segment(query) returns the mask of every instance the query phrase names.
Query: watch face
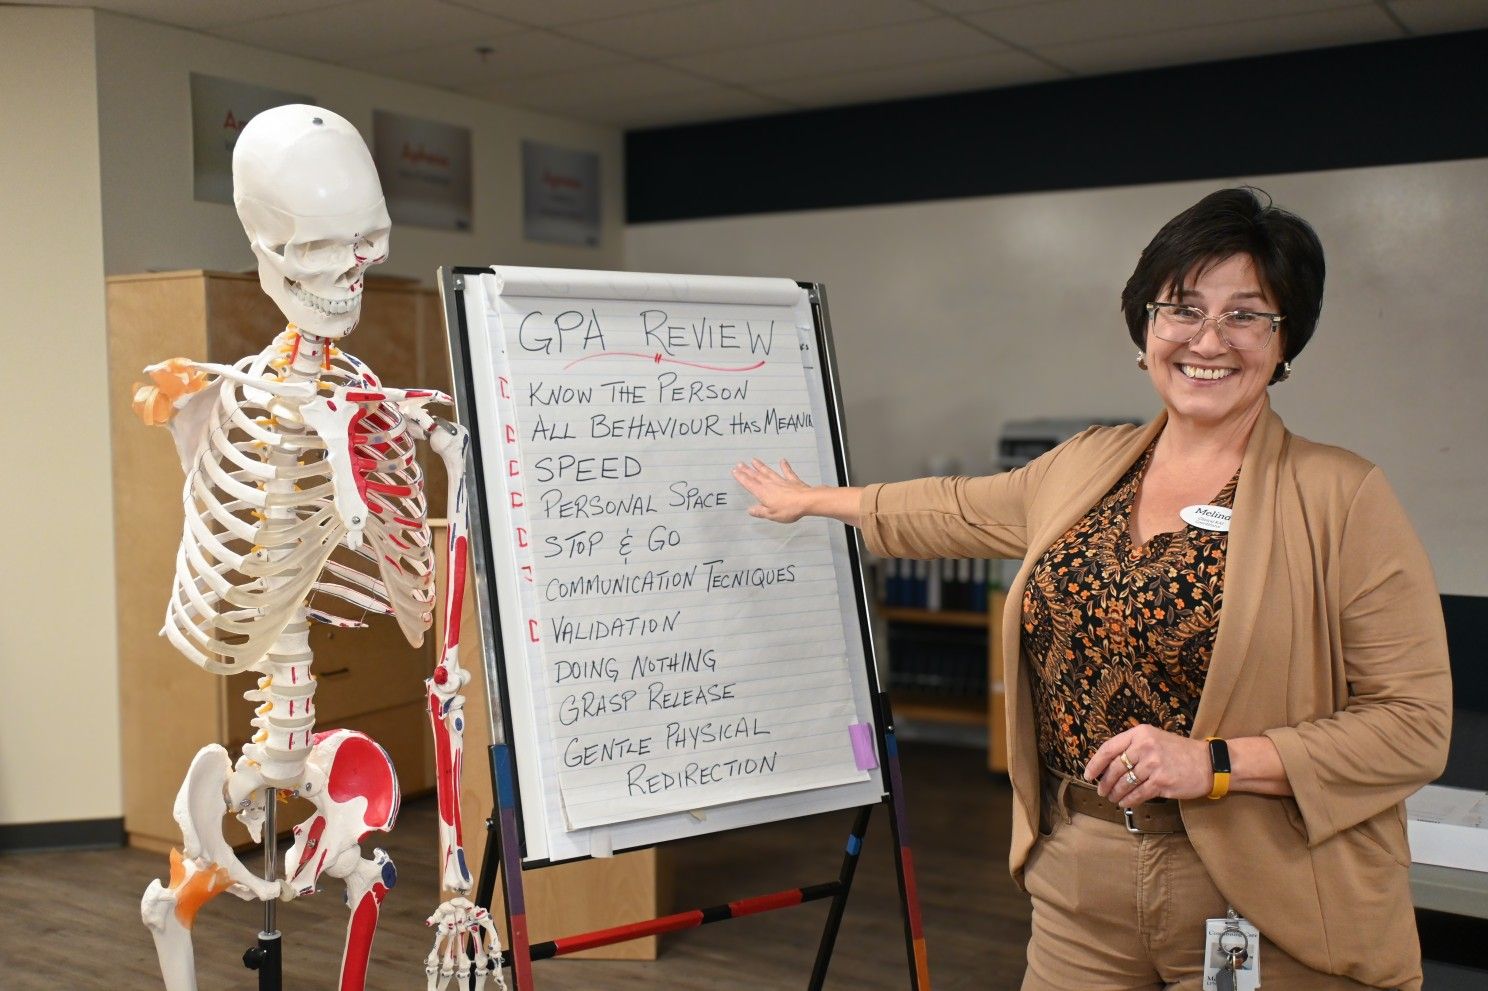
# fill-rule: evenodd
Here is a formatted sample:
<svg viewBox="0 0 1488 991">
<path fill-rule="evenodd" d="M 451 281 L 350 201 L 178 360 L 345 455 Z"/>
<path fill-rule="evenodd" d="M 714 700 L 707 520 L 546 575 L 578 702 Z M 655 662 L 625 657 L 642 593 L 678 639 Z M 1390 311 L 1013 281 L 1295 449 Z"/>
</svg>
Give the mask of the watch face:
<svg viewBox="0 0 1488 991">
<path fill-rule="evenodd" d="M 1227 743 L 1223 739 L 1212 738 L 1208 740 L 1213 771 L 1217 773 L 1229 773 L 1231 769 Z"/>
</svg>

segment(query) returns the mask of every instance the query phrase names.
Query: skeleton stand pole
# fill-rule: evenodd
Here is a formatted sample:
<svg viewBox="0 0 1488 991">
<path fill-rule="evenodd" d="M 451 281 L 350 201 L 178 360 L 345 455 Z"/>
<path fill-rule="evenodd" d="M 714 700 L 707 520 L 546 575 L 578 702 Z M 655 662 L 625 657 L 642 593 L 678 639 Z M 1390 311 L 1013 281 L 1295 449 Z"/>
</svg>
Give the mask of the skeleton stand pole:
<svg viewBox="0 0 1488 991">
<path fill-rule="evenodd" d="M 263 929 L 258 936 L 257 946 L 246 951 L 243 958 L 245 966 L 258 972 L 259 991 L 282 991 L 282 938 L 276 927 L 277 900 L 269 899 L 264 901 Z M 263 877 L 272 882 L 277 876 L 277 790 L 271 786 L 264 790 L 265 819 L 263 824 L 264 836 L 264 858 Z"/>
</svg>

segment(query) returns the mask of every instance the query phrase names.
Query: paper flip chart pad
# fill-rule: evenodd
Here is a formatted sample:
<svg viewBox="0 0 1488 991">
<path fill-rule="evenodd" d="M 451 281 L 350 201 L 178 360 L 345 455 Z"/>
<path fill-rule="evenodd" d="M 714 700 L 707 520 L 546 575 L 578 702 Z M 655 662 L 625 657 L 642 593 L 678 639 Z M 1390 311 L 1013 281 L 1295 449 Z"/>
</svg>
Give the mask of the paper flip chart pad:
<svg viewBox="0 0 1488 991">
<path fill-rule="evenodd" d="M 733 465 L 753 458 L 786 459 L 805 481 L 838 483 L 806 290 L 787 280 L 729 279 L 499 268 L 483 278 L 485 341 L 465 358 L 489 365 L 495 381 L 495 420 L 481 420 L 482 494 L 506 532 L 494 533 L 514 578 L 501 610 L 509 678 L 524 704 L 512 721 L 535 737 L 544 803 L 567 833 L 877 780 L 856 753 L 850 726 L 872 722 L 842 525 L 814 518 L 788 527 L 749 517 L 752 498 L 731 478 Z M 524 801 L 538 795 L 524 782 Z"/>
</svg>

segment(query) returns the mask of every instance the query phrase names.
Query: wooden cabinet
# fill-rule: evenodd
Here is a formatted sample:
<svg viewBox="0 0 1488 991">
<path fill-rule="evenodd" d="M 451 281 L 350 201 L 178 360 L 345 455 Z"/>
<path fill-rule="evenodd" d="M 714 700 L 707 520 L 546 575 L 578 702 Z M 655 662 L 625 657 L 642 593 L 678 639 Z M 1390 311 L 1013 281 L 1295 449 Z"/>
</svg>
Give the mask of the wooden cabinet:
<svg viewBox="0 0 1488 991">
<path fill-rule="evenodd" d="M 1002 616 L 1006 600 L 1005 591 L 995 590 L 990 593 L 987 613 L 963 612 L 905 607 L 881 607 L 882 616 L 888 623 L 935 627 L 957 627 L 977 630 L 986 638 L 987 688 L 986 694 L 956 697 L 928 697 L 890 691 L 896 719 L 904 719 L 979 725 L 985 724 L 987 731 L 987 765 L 990 771 L 1006 773 L 1008 767 L 1004 669 L 1001 644 Z"/>
<path fill-rule="evenodd" d="M 108 280 L 109 384 L 113 447 L 114 520 L 125 827 L 131 844 L 157 850 L 180 844 L 179 831 L 171 816 L 174 796 L 193 756 L 203 746 L 216 741 L 235 756 L 251 735 L 252 704 L 240 697 L 256 683 L 252 674 L 224 678 L 198 669 L 160 636 L 182 523 L 182 470 L 169 433 L 142 425 L 130 409 L 134 383 L 144 380 L 143 366 L 178 355 L 228 364 L 263 349 L 284 326 L 283 318 L 253 276 L 194 271 L 115 277 Z M 392 754 L 405 795 L 433 787 L 432 745 L 423 706 L 423 681 L 433 664 L 433 636 L 420 648 L 410 647 L 392 619 L 374 615 L 366 629 L 341 630 L 314 624 L 311 639 L 320 686 L 316 698 L 319 727 L 353 727 L 375 737 Z M 408 283 L 368 280 L 361 325 L 345 344 L 390 385 L 447 387 L 444 332 L 436 293 Z M 281 824 L 297 823 L 310 811 L 307 803 L 282 809 Z M 233 818 L 224 829 L 230 843 L 247 843 L 249 837 Z M 442 466 L 430 476 L 442 506 Z"/>
</svg>

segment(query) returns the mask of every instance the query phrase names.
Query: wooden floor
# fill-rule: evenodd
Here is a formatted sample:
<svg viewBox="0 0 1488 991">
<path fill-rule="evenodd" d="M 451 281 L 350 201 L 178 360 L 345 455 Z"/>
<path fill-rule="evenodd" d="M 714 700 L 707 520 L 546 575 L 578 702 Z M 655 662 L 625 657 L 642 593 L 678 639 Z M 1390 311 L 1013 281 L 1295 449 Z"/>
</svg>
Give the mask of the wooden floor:
<svg viewBox="0 0 1488 991">
<path fill-rule="evenodd" d="M 1030 908 L 1006 874 L 1010 793 L 1006 780 L 987 775 L 980 751 L 904 742 L 902 749 L 913 848 L 934 986 L 939 991 L 1017 989 L 1021 979 Z M 139 897 L 152 877 L 167 873 L 163 857 L 132 850 L 9 854 L 0 856 L 0 986 L 7 990 L 130 991 L 160 987 L 153 945 L 139 917 Z M 806 986 L 827 902 L 716 924 L 667 937 L 655 963 L 549 960 L 533 965 L 537 987 L 544 991 L 782 989 Z M 676 911 L 836 878 L 851 812 L 755 828 L 665 847 Z M 887 814 L 874 812 L 826 987 L 900 990 L 908 985 Z M 408 801 L 395 831 L 384 844 L 399 867 L 400 883 L 385 904 L 367 987 L 397 991 L 425 987 L 422 968 L 431 941 L 422 919 L 433 907 L 435 812 L 430 798 Z M 286 940 L 285 989 L 319 991 L 335 986 L 346 919 L 338 881 L 324 893 L 279 907 L 279 924 Z M 204 991 L 257 991 L 256 976 L 242 967 L 241 956 L 260 928 L 262 907 L 225 896 L 211 903 L 197 920 L 195 940 L 199 982 Z"/>
</svg>

